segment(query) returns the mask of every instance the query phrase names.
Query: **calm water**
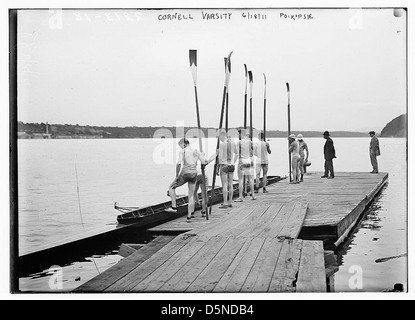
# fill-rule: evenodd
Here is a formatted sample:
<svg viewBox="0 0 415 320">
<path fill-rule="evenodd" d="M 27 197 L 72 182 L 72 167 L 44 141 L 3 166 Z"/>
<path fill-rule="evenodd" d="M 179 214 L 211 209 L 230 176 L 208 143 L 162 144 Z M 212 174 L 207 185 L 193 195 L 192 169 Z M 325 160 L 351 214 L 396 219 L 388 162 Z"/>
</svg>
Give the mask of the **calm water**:
<svg viewBox="0 0 415 320">
<path fill-rule="evenodd" d="M 75 140 L 18 140 L 19 228 L 19 252 L 35 250 L 41 246 L 108 224 L 115 224 L 119 211 L 113 209 L 114 202 L 128 206 L 143 206 L 169 200 L 166 194 L 167 188 L 175 174 L 175 164 L 178 151 L 177 140 L 125 139 Z M 391 288 L 397 281 L 406 284 L 406 257 L 375 263 L 376 259 L 399 255 L 407 252 L 407 205 L 406 190 L 407 184 L 406 139 L 380 139 L 382 155 L 379 159 L 380 170 L 389 172 L 389 181 L 370 209 L 353 235 L 344 246 L 339 258 L 341 265 L 335 279 L 336 291 L 380 291 Z M 335 171 L 358 172 L 371 172 L 368 150 L 369 138 L 334 138 L 337 156 L 334 162 Z M 90 258 L 65 267 L 63 277 L 65 282 L 64 291 L 74 288 L 119 261 L 121 257 L 114 253 Z M 287 140 L 282 138 L 270 139 L 272 153 L 270 157 L 270 175 L 287 175 L 288 169 Z M 324 138 L 305 138 L 310 150 L 311 171 L 322 171 L 324 162 L 322 152 Z M 47 272 L 20 280 L 22 290 L 47 290 L 50 274 Z M 363 288 L 351 289 L 349 285 L 357 267 L 361 267 Z M 216 139 L 206 139 L 203 148 L 209 156 L 215 152 Z M 213 165 L 207 167 L 207 173 L 211 181 Z M 186 187 L 180 187 L 177 194 L 186 194 Z M 190 143 L 198 148 L 198 142 L 195 138 Z"/>
</svg>

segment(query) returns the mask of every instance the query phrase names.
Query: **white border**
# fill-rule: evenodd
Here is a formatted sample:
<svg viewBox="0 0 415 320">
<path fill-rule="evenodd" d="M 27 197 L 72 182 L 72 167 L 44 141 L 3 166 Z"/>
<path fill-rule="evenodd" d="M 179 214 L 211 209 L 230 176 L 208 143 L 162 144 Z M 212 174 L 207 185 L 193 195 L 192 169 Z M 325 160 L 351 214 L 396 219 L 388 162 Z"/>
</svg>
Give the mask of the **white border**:
<svg viewBox="0 0 415 320">
<path fill-rule="evenodd" d="M 412 179 L 414 172 L 410 165 L 413 160 L 413 150 L 411 146 L 413 139 L 413 114 L 409 107 L 413 102 L 413 77 L 415 73 L 413 59 L 415 55 L 413 41 L 414 21 L 412 12 L 414 8 L 413 1 L 382 1 L 376 0 L 354 1 L 308 1 L 288 0 L 272 1 L 268 0 L 260 1 L 255 0 L 233 1 L 226 0 L 202 1 L 136 1 L 117 1 L 113 0 L 95 1 L 31 1 L 27 0 L 15 1 L 1 1 L 0 17 L 2 49 L 0 55 L 1 71 L 1 90 L 2 104 L 0 118 L 1 118 L 2 154 L 8 149 L 9 129 L 8 116 L 9 112 L 8 85 L 8 28 L 8 9 L 40 8 L 179 8 L 239 8 L 243 7 L 266 8 L 302 7 L 313 8 L 341 8 L 360 7 L 364 8 L 399 7 L 408 7 L 408 19 L 408 142 L 408 169 L 408 293 L 403 294 L 371 293 L 365 293 L 293 294 L 145 294 L 116 294 L 21 294 L 10 294 L 9 246 L 10 232 L 10 226 L 7 212 L 10 212 L 8 182 L 9 171 L 5 172 L 1 179 L 4 186 L 2 194 L 4 198 L 1 202 L 5 209 L 0 211 L 3 220 L 0 224 L 0 250 L 2 254 L 0 274 L 0 298 L 11 300 L 60 300 L 64 299 L 79 300 L 97 299 L 104 300 L 110 299 L 135 300 L 181 300 L 185 299 L 202 300 L 225 300 L 229 299 L 242 300 L 298 300 L 309 299 L 328 300 L 351 299 L 370 300 L 374 299 L 381 300 L 414 300 L 414 292 L 412 283 L 414 266 L 414 236 L 412 232 L 414 220 L 411 216 L 414 212 L 413 198 L 409 196 L 414 194 Z M 2 160 L 2 166 L 4 170 L 9 167 L 9 159 L 5 156 Z"/>
</svg>

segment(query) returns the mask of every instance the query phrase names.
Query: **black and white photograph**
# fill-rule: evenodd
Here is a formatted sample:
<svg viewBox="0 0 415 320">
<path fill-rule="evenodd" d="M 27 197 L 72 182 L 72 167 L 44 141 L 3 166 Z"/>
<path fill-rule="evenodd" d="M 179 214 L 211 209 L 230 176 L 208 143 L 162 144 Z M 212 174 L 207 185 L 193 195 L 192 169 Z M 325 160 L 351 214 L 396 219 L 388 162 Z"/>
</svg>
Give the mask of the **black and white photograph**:
<svg viewBox="0 0 415 320">
<path fill-rule="evenodd" d="M 50 3 L 50 7 L 8 6 L 9 71 L 8 75 L 8 109 L 9 187 L 9 218 L 7 222 L 10 275 L 7 291 L 14 297 L 57 294 L 81 299 L 84 293 L 107 295 L 122 294 L 130 298 L 147 296 L 162 300 L 172 294 L 220 299 L 225 297 L 271 299 L 324 296 L 324 300 L 340 296 L 353 299 L 361 294 L 405 299 L 409 293 L 410 251 L 409 147 L 410 57 L 408 6 L 363 3 L 360 7 L 343 2 L 298 4 L 268 2 L 179 3 L 140 2 L 103 6 Z M 160 315 L 237 314 L 254 313 L 252 305 L 211 306 L 202 310 L 167 305 L 159 310 Z"/>
</svg>

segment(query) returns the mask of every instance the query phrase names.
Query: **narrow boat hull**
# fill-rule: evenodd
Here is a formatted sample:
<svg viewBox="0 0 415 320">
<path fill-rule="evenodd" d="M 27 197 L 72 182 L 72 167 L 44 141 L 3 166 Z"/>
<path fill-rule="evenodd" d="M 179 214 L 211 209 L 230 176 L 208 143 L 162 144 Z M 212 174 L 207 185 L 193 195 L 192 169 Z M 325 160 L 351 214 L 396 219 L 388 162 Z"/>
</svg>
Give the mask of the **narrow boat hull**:
<svg viewBox="0 0 415 320">
<path fill-rule="evenodd" d="M 136 209 L 129 211 L 124 209 L 123 214 L 117 216 L 117 222 L 120 224 L 133 224 L 141 227 L 148 226 L 152 226 L 172 220 L 178 217 L 181 217 L 187 215 L 188 205 L 188 196 L 177 198 L 177 213 L 166 212 L 165 209 L 171 206 L 171 201 L 169 201 L 155 205 Z M 223 197 L 222 194 L 222 187 L 216 187 L 212 197 L 212 205 L 222 202 Z M 275 183 L 285 178 L 284 177 L 276 176 L 268 176 L 268 185 Z M 233 199 L 239 195 L 239 187 L 238 183 L 234 183 L 234 188 Z M 208 199 L 210 200 L 212 190 L 208 190 Z M 195 210 L 200 210 L 202 206 L 195 206 Z M 122 207 L 115 206 L 115 208 L 121 211 Z M 197 195 L 201 200 L 201 192 Z M 260 183 L 260 187 L 262 187 L 262 177 Z"/>
</svg>

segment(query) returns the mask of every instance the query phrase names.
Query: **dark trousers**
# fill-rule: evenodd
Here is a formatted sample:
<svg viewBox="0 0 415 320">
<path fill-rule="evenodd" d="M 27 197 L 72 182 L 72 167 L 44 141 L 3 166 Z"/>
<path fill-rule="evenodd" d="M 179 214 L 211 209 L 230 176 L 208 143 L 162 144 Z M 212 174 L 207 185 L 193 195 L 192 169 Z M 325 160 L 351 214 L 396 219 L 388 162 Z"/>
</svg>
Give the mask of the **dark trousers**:
<svg viewBox="0 0 415 320">
<path fill-rule="evenodd" d="M 329 160 L 325 160 L 324 169 L 325 169 L 324 176 L 329 176 L 329 172 L 331 177 L 334 177 L 334 175 L 333 160 L 331 159 Z"/>
</svg>

